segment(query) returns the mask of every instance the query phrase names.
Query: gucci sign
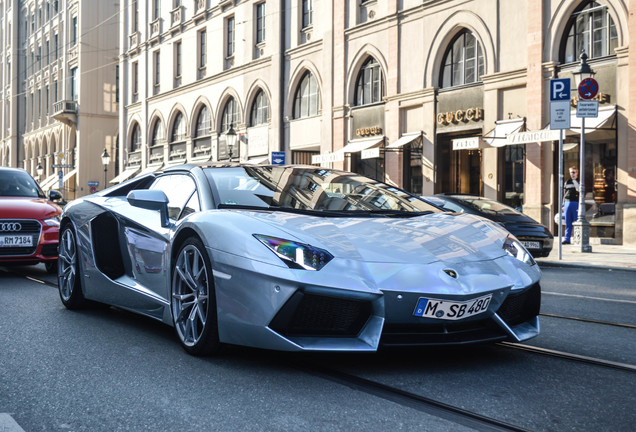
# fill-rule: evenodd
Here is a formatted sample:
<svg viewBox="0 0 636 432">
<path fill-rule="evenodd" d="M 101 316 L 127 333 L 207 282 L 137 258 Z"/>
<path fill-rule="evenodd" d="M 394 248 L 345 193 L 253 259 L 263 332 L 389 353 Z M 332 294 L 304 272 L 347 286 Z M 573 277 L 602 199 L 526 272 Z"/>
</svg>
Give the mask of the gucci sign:
<svg viewBox="0 0 636 432">
<path fill-rule="evenodd" d="M 356 135 L 360 137 L 365 137 L 377 135 L 382 135 L 383 131 L 382 127 L 377 126 L 373 126 L 375 127 L 361 128 L 356 129 Z"/>
<path fill-rule="evenodd" d="M 481 108 L 469 108 L 465 110 L 459 110 L 442 113 L 437 113 L 437 123 L 440 125 L 447 125 L 451 123 L 467 122 L 472 121 L 479 121 L 483 120 L 484 116 L 484 110 Z"/>
</svg>

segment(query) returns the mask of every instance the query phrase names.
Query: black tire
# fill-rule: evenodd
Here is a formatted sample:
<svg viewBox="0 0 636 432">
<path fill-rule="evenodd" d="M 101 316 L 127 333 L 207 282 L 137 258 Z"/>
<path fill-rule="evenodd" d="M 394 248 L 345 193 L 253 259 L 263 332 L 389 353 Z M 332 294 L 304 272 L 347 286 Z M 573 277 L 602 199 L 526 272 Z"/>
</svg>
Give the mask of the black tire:
<svg viewBox="0 0 636 432">
<path fill-rule="evenodd" d="M 172 266 L 171 301 L 171 311 L 175 330 L 181 344 L 189 354 L 198 356 L 207 355 L 218 352 L 220 348 L 215 292 L 210 259 L 202 242 L 197 237 L 190 237 L 181 246 Z"/>
<path fill-rule="evenodd" d="M 52 274 L 57 274 L 58 270 L 58 264 L 57 260 L 54 261 L 46 261 L 45 264 L 44 262 L 47 273 Z"/>
<path fill-rule="evenodd" d="M 79 309 L 85 307 L 87 303 L 83 295 L 81 284 L 78 249 L 76 235 L 72 226 L 68 225 L 61 230 L 59 245 L 59 251 L 57 264 L 58 276 L 58 289 L 62 303 L 69 309 Z"/>
</svg>

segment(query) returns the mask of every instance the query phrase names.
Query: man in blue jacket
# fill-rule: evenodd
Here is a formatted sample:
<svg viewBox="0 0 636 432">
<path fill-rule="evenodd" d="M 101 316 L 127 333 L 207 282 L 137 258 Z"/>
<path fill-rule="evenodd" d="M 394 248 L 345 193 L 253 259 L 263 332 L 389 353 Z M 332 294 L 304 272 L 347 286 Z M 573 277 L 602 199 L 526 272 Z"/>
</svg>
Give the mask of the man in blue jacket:
<svg viewBox="0 0 636 432">
<path fill-rule="evenodd" d="M 571 178 L 567 180 L 564 186 L 564 198 L 563 209 L 566 227 L 564 237 L 562 244 L 570 244 L 573 226 L 573 223 L 578 217 L 579 197 L 580 185 L 578 181 L 578 169 L 574 166 L 569 167 L 569 173 Z"/>
</svg>

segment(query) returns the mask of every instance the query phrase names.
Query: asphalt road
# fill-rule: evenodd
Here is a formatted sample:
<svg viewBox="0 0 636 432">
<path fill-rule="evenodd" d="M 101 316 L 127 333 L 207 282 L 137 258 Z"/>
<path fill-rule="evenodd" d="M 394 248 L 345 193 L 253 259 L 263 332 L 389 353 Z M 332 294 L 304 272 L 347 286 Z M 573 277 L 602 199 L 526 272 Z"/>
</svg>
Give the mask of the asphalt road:
<svg viewBox="0 0 636 432">
<path fill-rule="evenodd" d="M 523 429 L 538 431 L 631 431 L 636 421 L 636 272 L 555 268 L 544 268 L 542 310 L 542 334 L 526 344 L 633 366 L 616 368 L 497 345 L 448 349 L 418 349 L 366 354 L 294 354 L 230 347 L 217 357 L 195 359 L 181 349 L 170 327 L 114 308 L 67 311 L 59 300 L 54 277 L 46 274 L 42 266 L 7 269 L 0 267 L 0 431 L 83 431 L 320 430 L 411 430 L 439 431 L 498 430 L 417 401 L 387 388 L 455 407 Z"/>
</svg>

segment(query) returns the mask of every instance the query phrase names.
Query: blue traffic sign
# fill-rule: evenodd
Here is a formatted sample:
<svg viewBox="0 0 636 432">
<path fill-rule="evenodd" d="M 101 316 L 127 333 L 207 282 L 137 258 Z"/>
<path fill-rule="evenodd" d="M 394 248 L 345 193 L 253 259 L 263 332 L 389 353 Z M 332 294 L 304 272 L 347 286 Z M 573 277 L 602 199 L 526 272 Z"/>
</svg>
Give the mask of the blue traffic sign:
<svg viewBox="0 0 636 432">
<path fill-rule="evenodd" d="M 271 158 L 273 166 L 274 165 L 285 165 L 285 152 L 272 152 Z"/>
<path fill-rule="evenodd" d="M 570 78 L 564 78 L 560 79 L 550 79 L 550 101 L 569 101 L 571 97 L 570 82 Z"/>
</svg>

